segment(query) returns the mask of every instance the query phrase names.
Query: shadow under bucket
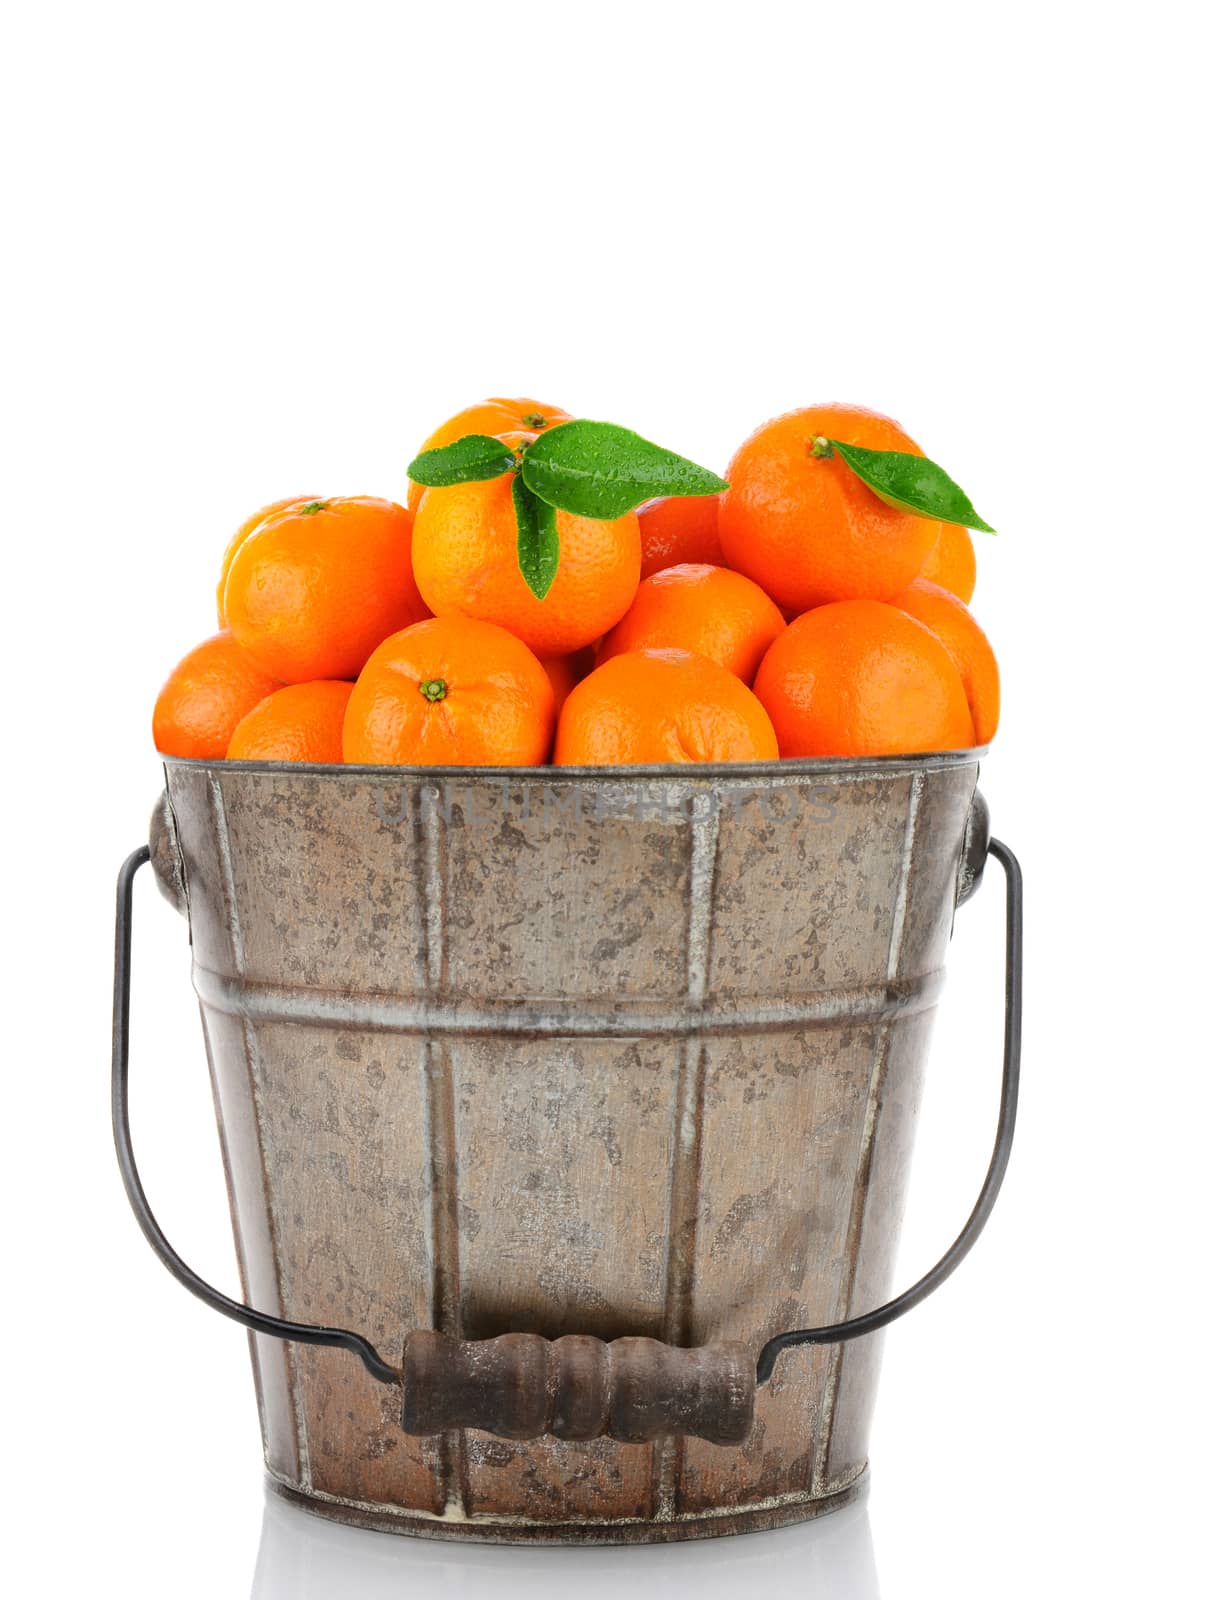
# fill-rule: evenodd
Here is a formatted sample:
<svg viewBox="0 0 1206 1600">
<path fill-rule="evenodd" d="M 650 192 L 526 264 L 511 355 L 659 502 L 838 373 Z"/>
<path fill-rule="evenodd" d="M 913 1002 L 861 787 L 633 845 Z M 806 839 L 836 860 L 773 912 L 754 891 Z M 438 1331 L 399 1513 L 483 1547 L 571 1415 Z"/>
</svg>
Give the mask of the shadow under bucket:
<svg viewBox="0 0 1206 1600">
<path fill-rule="evenodd" d="M 845 1504 L 862 1490 L 882 1328 L 951 1272 L 983 1226 L 1003 1176 L 1016 1107 L 1020 1014 L 1020 881 L 1012 855 L 988 836 L 975 751 L 918 757 L 737 766 L 574 770 L 331 768 L 171 761 L 149 848 L 129 858 L 120 881 L 114 1052 L 115 1129 L 127 1189 L 150 1243 L 185 1286 L 248 1325 L 270 1483 L 325 1517 L 432 1537 L 612 1544 L 708 1536 L 796 1521 Z M 197 1280 L 159 1233 L 133 1164 L 126 1101 L 131 880 L 148 855 L 166 894 L 187 914 L 247 1309 Z M 928 1036 L 955 906 L 974 889 L 989 849 L 1007 868 L 1010 920 L 1006 1065 L 997 1149 L 975 1212 L 939 1266 L 887 1307 Z"/>
</svg>

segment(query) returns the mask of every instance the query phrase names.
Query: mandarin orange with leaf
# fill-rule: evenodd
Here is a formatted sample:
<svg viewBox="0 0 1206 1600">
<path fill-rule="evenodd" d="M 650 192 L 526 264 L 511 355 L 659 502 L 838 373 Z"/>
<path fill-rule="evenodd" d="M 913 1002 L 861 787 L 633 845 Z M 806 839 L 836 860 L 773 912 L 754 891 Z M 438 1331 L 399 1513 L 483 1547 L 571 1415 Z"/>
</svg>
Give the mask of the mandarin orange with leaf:
<svg viewBox="0 0 1206 1600">
<path fill-rule="evenodd" d="M 497 477 L 427 489 L 415 517 L 413 543 L 414 576 L 421 596 L 435 616 L 458 612 L 508 629 L 539 655 L 568 655 L 595 641 L 621 618 L 633 600 L 639 580 L 641 554 L 639 523 L 632 512 L 614 519 L 597 519 L 559 510 L 554 513 L 559 546 L 558 570 L 544 598 L 537 598 L 521 573 L 517 548 L 518 528 L 512 495 L 513 471 Z M 526 432 L 498 436 L 510 448 L 522 450 L 535 436 Z"/>
<path fill-rule="evenodd" d="M 420 453 L 446 446 L 465 436 L 476 434 L 494 436 L 521 431 L 535 435 L 572 418 L 563 409 L 528 398 L 493 398 L 470 406 L 455 414 L 433 431 L 422 445 Z M 414 512 L 425 491 L 423 485 L 409 481 L 407 506 Z"/>
<path fill-rule="evenodd" d="M 782 607 L 794 613 L 836 601 L 860 598 L 888 601 L 919 574 L 938 538 L 939 522 L 886 504 L 840 457 L 814 454 L 829 438 L 871 450 L 923 455 L 916 443 L 888 418 L 859 406 L 835 404 L 803 408 L 776 418 L 759 428 L 735 453 L 727 473 L 729 487 L 720 502 L 719 528 L 726 564 L 756 581 Z"/>
</svg>

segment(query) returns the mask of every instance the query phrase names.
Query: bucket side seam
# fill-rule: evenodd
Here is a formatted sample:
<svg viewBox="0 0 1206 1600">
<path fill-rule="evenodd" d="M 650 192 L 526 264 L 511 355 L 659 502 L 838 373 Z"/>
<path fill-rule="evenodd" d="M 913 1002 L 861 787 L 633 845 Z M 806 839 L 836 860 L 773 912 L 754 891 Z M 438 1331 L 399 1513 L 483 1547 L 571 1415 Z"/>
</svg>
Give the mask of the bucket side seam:
<svg viewBox="0 0 1206 1600">
<path fill-rule="evenodd" d="M 279 1313 L 285 1315 L 280 1240 L 275 1201 L 268 1175 L 262 1069 L 253 1023 L 246 1017 L 241 1020 L 245 1064 L 255 1127 L 255 1140 L 273 1271 L 275 1296 Z M 223 897 L 226 905 L 232 960 L 240 980 L 245 977 L 246 959 L 237 899 L 232 849 L 225 803 L 219 776 L 211 775 L 208 792 L 218 849 Z M 283 1352 L 300 1473 L 307 1493 L 313 1488 L 306 1420 L 296 1349 L 292 1343 L 284 1342 Z"/>
<path fill-rule="evenodd" d="M 678 1055 L 667 1233 L 666 1292 L 663 1339 L 676 1347 L 690 1342 L 697 1246 L 704 1086 L 707 1068 L 707 1048 L 699 1031 L 690 1031 L 681 1040 Z M 686 1019 L 697 1023 L 707 995 L 711 957 L 719 825 L 716 810 L 705 796 L 695 795 L 691 807 L 687 929 L 684 992 Z M 668 1521 L 677 1517 L 684 1457 L 684 1441 L 681 1436 L 658 1440 L 651 1460 L 657 1521 Z"/>
<path fill-rule="evenodd" d="M 836 1319 L 845 1320 L 851 1313 L 877 1131 L 892 1028 L 884 1025 L 878 1031 L 867 1097 L 859 1158 L 851 1199 L 840 1301 Z M 925 773 L 918 772 L 912 777 L 899 882 L 893 915 L 885 980 L 888 987 L 897 982 L 912 883 L 918 818 L 925 791 Z M 813 1494 L 823 1493 L 828 1482 L 838 1390 L 844 1364 L 845 1345 L 838 1344 L 832 1349 L 823 1397 L 816 1456 L 813 1463 L 811 1485 Z"/>
<path fill-rule="evenodd" d="M 435 1330 L 459 1339 L 463 1334 L 458 1225 L 457 1140 L 453 1057 L 446 1041 L 426 1029 L 423 1047 L 428 1175 L 430 1194 L 431 1288 L 432 1323 Z M 439 787 L 426 785 L 420 791 L 418 846 L 423 897 L 424 970 L 428 999 L 434 1002 L 446 989 L 448 892 L 447 841 Z M 464 1520 L 469 1513 L 469 1472 L 463 1428 L 439 1435 L 435 1443 L 444 1519 Z"/>
</svg>

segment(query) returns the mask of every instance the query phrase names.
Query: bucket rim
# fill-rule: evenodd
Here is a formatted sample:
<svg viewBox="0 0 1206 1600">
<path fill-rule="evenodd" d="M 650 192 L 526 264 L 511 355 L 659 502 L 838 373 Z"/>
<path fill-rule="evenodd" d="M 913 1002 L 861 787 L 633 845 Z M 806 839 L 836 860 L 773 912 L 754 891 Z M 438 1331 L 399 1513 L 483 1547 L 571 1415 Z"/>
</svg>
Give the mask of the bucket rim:
<svg viewBox="0 0 1206 1600">
<path fill-rule="evenodd" d="M 284 761 L 205 759 L 159 755 L 165 770 L 199 771 L 217 775 L 255 775 L 312 777 L 344 782 L 406 778 L 412 781 L 429 782 L 480 779 L 497 783 L 636 782 L 706 780 L 788 780 L 794 777 L 901 775 L 978 766 L 990 749 L 984 745 L 957 750 L 883 756 L 780 758 L 773 761 L 639 764 L 601 766 L 405 765 L 304 763 Z"/>
</svg>

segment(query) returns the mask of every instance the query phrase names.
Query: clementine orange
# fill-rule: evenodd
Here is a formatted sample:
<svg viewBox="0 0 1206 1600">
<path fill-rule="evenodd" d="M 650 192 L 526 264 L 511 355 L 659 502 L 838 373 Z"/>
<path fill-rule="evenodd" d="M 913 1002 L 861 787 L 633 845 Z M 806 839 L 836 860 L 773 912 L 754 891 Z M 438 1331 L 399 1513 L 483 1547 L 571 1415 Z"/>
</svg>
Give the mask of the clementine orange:
<svg viewBox="0 0 1206 1600">
<path fill-rule="evenodd" d="M 972 715 L 977 743 L 988 744 L 997 731 L 1000 708 L 1000 676 L 997 662 L 987 636 L 959 598 L 927 580 L 919 579 L 902 591 L 893 603 L 930 629 L 946 647 L 959 671 Z"/>
<path fill-rule="evenodd" d="M 637 508 L 642 544 L 642 580 L 665 568 L 686 563 L 701 563 L 717 566 L 724 564 L 719 535 L 719 495 L 702 496 L 674 496 L 652 500 Z"/>
<path fill-rule="evenodd" d="M 227 631 L 219 632 L 187 653 L 169 675 L 156 700 L 153 716 L 154 747 L 164 755 L 205 760 L 223 759 L 235 727 L 253 707 L 280 686 L 279 681 L 261 668 Z"/>
<path fill-rule="evenodd" d="M 556 714 L 559 714 L 569 693 L 594 666 L 594 652 L 588 647 L 569 655 L 539 657 L 553 687 Z"/>
<path fill-rule="evenodd" d="M 350 763 L 417 765 L 534 765 L 546 761 L 554 727 L 554 693 L 547 674 L 531 650 L 504 629 L 459 614 L 422 621 L 387 638 L 370 657 L 351 695 L 344 724 L 343 757 Z"/>
<path fill-rule="evenodd" d="M 218 622 L 221 629 L 227 626 L 224 601 L 226 581 L 235 555 L 245 540 L 268 518 L 289 507 L 309 503 L 318 497 L 312 496 L 291 496 L 269 503 L 243 521 L 235 532 L 224 551 L 216 594 Z"/>
<path fill-rule="evenodd" d="M 645 764 L 773 760 L 779 754 L 774 732 L 765 710 L 741 680 L 704 656 L 678 649 L 652 649 L 615 656 L 597 668 L 573 690 L 565 703 L 557 731 L 554 760 L 559 765 Z"/>
<path fill-rule="evenodd" d="M 343 681 L 324 680 L 282 687 L 257 704 L 236 726 L 227 749 L 227 759 L 335 764 L 342 762 L 342 736 L 345 711 L 353 686 Z"/>
<path fill-rule="evenodd" d="M 920 572 L 920 577 L 934 583 L 954 595 L 966 605 L 970 603 L 975 587 L 977 568 L 974 546 L 969 530 L 956 524 L 944 523 L 939 525 L 938 539 Z"/>
<path fill-rule="evenodd" d="M 958 670 L 946 647 L 930 629 L 890 604 L 865 599 L 823 605 L 799 616 L 770 647 L 759 670 L 753 689 L 769 713 L 784 757 L 893 755 L 967 748 L 976 742 L 972 719 Z"/>
<path fill-rule="evenodd" d="M 224 602 L 232 633 L 260 665 L 285 683 L 354 678 L 378 643 L 387 635 L 430 614 L 415 586 L 411 565 L 411 515 L 405 508 L 383 499 L 356 497 L 311 502 L 283 509 L 258 526 L 235 553 L 227 579 Z"/>
<path fill-rule="evenodd" d="M 627 613 L 600 643 L 597 660 L 601 663 L 616 655 L 639 649 L 680 648 L 708 657 L 749 684 L 770 644 L 786 626 L 778 606 L 754 583 L 737 572 L 706 564 L 685 564 L 667 568 L 642 581 Z"/>
<path fill-rule="evenodd" d="M 536 434 L 571 418 L 564 410 L 527 398 L 504 399 L 494 398 L 471 406 L 457 413 L 442 424 L 426 439 L 419 453 L 446 446 L 470 434 L 495 436 L 520 430 Z M 410 481 L 408 491 L 408 506 L 414 512 L 425 491 L 423 486 Z"/>
<path fill-rule="evenodd" d="M 516 518 L 512 500 L 513 473 L 489 480 L 428 489 L 414 518 L 413 570 L 422 599 L 438 617 L 455 611 L 507 628 L 539 655 L 570 654 L 595 640 L 621 619 L 631 603 L 640 579 L 640 525 L 632 512 L 615 520 L 595 520 L 559 510 L 555 513 L 561 559 L 552 585 L 543 599 L 536 598 L 522 576 L 518 562 Z M 513 433 L 498 436 L 513 448 L 531 441 L 533 434 Z"/>
<path fill-rule="evenodd" d="M 720 498 L 719 528 L 726 564 L 752 578 L 781 606 L 796 613 L 833 601 L 866 598 L 888 601 L 919 574 L 938 537 L 939 523 L 886 505 L 837 455 L 821 460 L 812 454 L 814 440 L 832 438 L 864 448 L 922 455 L 918 446 L 890 419 L 855 405 L 810 406 L 781 416 L 763 425 L 738 449 L 728 469 L 729 490 Z"/>
</svg>

